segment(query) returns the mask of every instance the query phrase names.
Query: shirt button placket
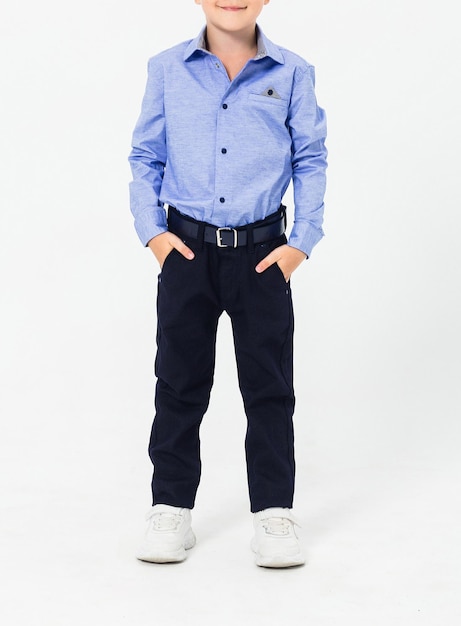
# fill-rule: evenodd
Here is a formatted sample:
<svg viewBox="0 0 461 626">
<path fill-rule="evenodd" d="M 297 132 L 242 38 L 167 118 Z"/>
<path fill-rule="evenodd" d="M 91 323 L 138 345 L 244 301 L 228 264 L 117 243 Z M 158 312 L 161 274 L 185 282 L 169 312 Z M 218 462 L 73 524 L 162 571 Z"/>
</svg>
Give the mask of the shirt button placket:
<svg viewBox="0 0 461 626">
<path fill-rule="evenodd" d="M 225 204 L 226 202 L 226 198 L 223 196 L 218 196 L 218 200 L 221 205 Z M 221 147 L 221 154 L 226 155 L 228 151 L 226 147 Z M 228 104 L 226 103 L 222 103 L 222 108 L 225 112 L 228 108 Z M 223 124 L 224 122 L 224 117 L 223 119 Z"/>
</svg>

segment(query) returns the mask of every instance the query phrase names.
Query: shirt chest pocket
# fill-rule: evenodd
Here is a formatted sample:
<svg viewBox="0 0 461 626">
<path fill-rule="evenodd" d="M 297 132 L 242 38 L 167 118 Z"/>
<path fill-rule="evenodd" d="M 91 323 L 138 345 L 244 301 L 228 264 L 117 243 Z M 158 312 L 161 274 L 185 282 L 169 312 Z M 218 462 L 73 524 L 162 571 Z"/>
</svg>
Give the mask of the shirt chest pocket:
<svg viewBox="0 0 461 626">
<path fill-rule="evenodd" d="M 281 143 L 288 140 L 287 133 L 287 120 L 289 113 L 289 108 L 288 101 L 280 98 L 250 93 L 247 102 L 247 116 L 252 128 L 259 134 L 259 139 L 267 141 L 268 137 L 267 131 L 270 130 L 270 136 L 276 138 L 278 150 Z"/>
<path fill-rule="evenodd" d="M 288 110 L 288 101 L 277 97 L 265 95 L 251 93 L 248 95 L 249 103 L 252 107 L 255 104 L 264 107 L 272 107 L 274 106 L 282 108 L 286 111 Z"/>
</svg>

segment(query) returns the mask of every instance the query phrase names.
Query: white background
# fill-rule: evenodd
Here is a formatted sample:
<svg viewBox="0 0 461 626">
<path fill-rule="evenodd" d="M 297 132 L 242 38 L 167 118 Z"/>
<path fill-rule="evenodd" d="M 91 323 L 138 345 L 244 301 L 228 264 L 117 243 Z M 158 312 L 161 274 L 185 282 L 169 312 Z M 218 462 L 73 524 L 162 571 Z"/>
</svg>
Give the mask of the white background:
<svg viewBox="0 0 461 626">
<path fill-rule="evenodd" d="M 330 162 L 324 239 L 293 278 L 296 312 L 297 453 L 298 469 L 296 507 L 310 564 L 288 572 L 256 569 L 249 549 L 252 527 L 248 506 L 243 451 L 245 420 L 238 391 L 228 322 L 223 318 L 219 336 L 216 384 L 202 430 L 204 472 L 193 520 L 198 542 L 185 563 L 171 567 L 141 564 L 133 557 L 150 503 L 150 465 L 146 450 L 152 416 L 156 267 L 152 254 L 137 242 L 128 205 L 128 151 L 145 84 L 147 59 L 158 51 L 196 35 L 204 19 L 194 0 L 83 0 L 76 2 L 26 0 L 2 6 L 0 62 L 0 283 L 1 487 L 0 514 L 1 619 L 5 625 L 71 626 L 85 624 L 250 624 L 311 623 L 316 626 L 455 623 L 459 619 L 460 427 L 460 159 L 459 34 L 452 1 L 272 0 L 258 21 L 271 39 L 297 52 L 316 66 L 318 100 L 328 113 Z"/>
</svg>

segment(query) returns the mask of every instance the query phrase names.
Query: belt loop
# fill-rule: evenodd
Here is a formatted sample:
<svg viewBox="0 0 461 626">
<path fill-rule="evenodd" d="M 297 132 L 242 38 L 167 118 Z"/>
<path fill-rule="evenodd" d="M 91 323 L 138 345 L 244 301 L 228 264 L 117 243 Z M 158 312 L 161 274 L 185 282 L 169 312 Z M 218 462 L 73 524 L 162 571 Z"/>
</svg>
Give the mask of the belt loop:
<svg viewBox="0 0 461 626">
<path fill-rule="evenodd" d="M 204 242 L 205 224 L 204 222 L 198 222 L 198 226 L 197 237 L 199 244 L 199 249 L 203 249 Z"/>
<path fill-rule="evenodd" d="M 281 204 L 280 207 L 281 213 L 283 217 L 284 227 L 284 232 L 286 231 L 287 225 L 287 217 L 286 208 L 287 208 L 285 205 Z"/>
<path fill-rule="evenodd" d="M 254 239 L 253 226 L 251 223 L 247 228 L 247 248 L 249 253 L 254 253 Z"/>
</svg>

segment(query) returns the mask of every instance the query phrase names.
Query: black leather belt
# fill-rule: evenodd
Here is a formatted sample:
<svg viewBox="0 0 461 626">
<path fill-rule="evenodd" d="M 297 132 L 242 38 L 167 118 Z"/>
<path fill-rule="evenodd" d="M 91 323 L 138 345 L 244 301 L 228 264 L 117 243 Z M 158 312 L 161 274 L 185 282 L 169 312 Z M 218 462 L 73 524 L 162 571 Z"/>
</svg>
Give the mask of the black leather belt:
<svg viewBox="0 0 461 626">
<path fill-rule="evenodd" d="M 286 230 L 286 207 L 282 204 L 278 211 L 270 215 L 263 220 L 244 226 L 235 228 L 214 226 L 206 223 L 197 221 L 180 213 L 172 206 L 168 206 L 168 226 L 169 230 L 180 237 L 199 239 L 207 243 L 212 243 L 219 247 L 229 247 L 234 248 L 248 245 L 252 234 L 253 238 L 253 244 L 259 244 L 281 236 Z"/>
</svg>

